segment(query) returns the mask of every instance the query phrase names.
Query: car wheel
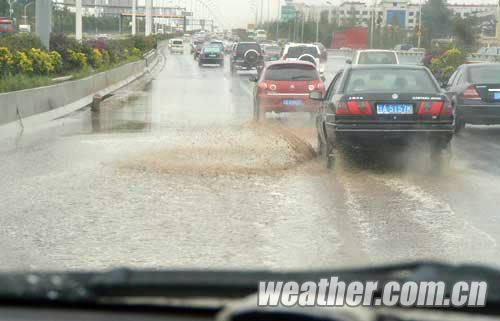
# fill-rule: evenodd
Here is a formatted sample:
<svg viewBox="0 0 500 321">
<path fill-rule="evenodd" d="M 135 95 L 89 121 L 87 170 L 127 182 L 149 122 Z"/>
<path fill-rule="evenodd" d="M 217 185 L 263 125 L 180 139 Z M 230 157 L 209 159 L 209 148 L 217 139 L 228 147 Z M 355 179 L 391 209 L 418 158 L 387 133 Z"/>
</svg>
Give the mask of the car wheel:
<svg viewBox="0 0 500 321">
<path fill-rule="evenodd" d="M 329 169 L 333 168 L 335 161 L 334 151 L 334 147 L 332 143 L 327 142 L 326 145 L 325 152 L 326 164 L 326 168 Z"/>
<path fill-rule="evenodd" d="M 253 117 L 254 121 L 258 122 L 260 121 L 262 116 L 260 115 L 262 114 L 260 108 L 259 104 L 256 102 L 254 102 Z"/>
<path fill-rule="evenodd" d="M 321 157 L 325 154 L 325 145 L 321 138 L 320 134 L 318 132 L 317 137 L 317 142 L 318 150 L 317 154 L 320 158 Z"/>
<path fill-rule="evenodd" d="M 465 121 L 463 120 L 456 119 L 458 120 L 456 120 L 455 129 L 455 133 L 458 134 L 464 129 L 465 129 L 466 125 Z"/>
</svg>

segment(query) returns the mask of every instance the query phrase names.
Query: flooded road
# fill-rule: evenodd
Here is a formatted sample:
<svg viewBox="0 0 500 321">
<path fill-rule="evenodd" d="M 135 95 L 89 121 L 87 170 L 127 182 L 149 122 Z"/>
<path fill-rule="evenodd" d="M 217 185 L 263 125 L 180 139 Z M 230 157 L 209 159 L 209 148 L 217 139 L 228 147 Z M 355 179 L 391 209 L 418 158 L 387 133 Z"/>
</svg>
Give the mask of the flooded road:
<svg viewBox="0 0 500 321">
<path fill-rule="evenodd" d="M 334 171 L 326 170 L 322 160 L 315 157 L 316 142 L 313 122 L 308 115 L 270 116 L 265 124 L 252 123 L 252 84 L 246 75 L 230 76 L 229 66 L 200 68 L 190 55 L 168 55 L 165 64 L 150 84 L 137 83 L 121 90 L 103 104 L 99 114 L 85 109 L 45 124 L 41 129 L 1 141 L 0 160 L 2 207 L 0 214 L 0 250 L 3 255 L 1 270 L 38 269 L 46 270 L 111 268 L 120 266 L 144 268 L 242 268 L 305 269 L 374 264 L 406 260 L 431 259 L 455 262 L 476 262 L 499 265 L 500 217 L 500 151 L 500 127 L 468 127 L 453 143 L 451 164 L 438 173 L 434 172 L 427 153 L 416 148 L 397 152 L 342 152 Z M 326 71 L 329 78 L 338 65 L 331 61 Z"/>
</svg>

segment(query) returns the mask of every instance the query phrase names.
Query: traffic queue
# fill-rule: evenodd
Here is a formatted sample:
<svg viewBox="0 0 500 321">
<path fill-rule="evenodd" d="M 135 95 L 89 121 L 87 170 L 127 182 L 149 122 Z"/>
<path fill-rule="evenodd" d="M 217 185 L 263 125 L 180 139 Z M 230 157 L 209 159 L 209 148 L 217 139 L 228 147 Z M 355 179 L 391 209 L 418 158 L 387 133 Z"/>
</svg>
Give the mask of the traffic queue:
<svg viewBox="0 0 500 321">
<path fill-rule="evenodd" d="M 336 147 L 345 146 L 367 148 L 375 148 L 381 144 L 395 146 L 416 141 L 424 141 L 428 144 L 431 158 L 439 164 L 448 155 L 452 138 L 468 124 L 500 124 L 500 64 L 469 64 L 459 67 L 446 83 L 439 83 L 429 69 L 422 65 L 404 63 L 395 50 L 357 50 L 334 75 L 332 81 L 326 85 L 324 75 L 328 52 L 321 44 L 291 43 L 281 44 L 271 41 L 239 41 L 231 44 L 223 40 L 213 40 L 197 37 L 191 41 L 191 52 L 201 67 L 206 64 L 217 64 L 224 67 L 224 54 L 229 52 L 230 73 L 235 76 L 242 71 L 255 71 L 249 79 L 255 83 L 253 94 L 253 113 L 255 122 L 264 120 L 267 113 L 307 112 L 314 116 L 316 126 L 319 152 L 325 158 L 327 168 L 334 164 Z"/>
</svg>

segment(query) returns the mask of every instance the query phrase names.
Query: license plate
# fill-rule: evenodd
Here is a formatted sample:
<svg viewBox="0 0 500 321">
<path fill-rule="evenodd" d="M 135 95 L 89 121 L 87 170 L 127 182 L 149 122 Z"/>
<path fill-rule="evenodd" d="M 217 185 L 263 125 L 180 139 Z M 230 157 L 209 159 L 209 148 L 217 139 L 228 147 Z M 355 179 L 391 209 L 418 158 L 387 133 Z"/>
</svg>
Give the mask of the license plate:
<svg viewBox="0 0 500 321">
<path fill-rule="evenodd" d="M 303 104 L 302 100 L 297 100 L 289 99 L 285 99 L 287 100 L 283 100 L 283 105 L 292 106 L 301 106 Z"/>
<path fill-rule="evenodd" d="M 494 95 L 494 99 L 496 100 L 500 100 L 500 92 L 495 92 Z"/>
<path fill-rule="evenodd" d="M 218 56 L 214 54 L 210 54 L 209 57 L 214 58 Z"/>
<path fill-rule="evenodd" d="M 377 107 L 377 114 L 413 114 L 413 105 L 411 104 L 378 104 Z"/>
</svg>

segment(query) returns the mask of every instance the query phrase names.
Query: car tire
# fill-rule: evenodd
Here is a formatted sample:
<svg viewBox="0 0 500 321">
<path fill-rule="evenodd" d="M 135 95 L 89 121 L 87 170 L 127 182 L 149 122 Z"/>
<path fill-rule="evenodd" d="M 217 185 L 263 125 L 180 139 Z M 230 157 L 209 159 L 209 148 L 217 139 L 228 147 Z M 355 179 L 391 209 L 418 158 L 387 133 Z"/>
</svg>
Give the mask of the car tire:
<svg viewBox="0 0 500 321">
<path fill-rule="evenodd" d="M 256 102 L 254 102 L 253 115 L 253 119 L 256 123 L 257 122 L 261 121 L 261 112 L 262 114 L 259 104 Z"/>
<path fill-rule="evenodd" d="M 325 145 L 321 138 L 320 134 L 318 132 L 317 137 L 317 143 L 318 149 L 317 154 L 319 157 L 323 157 L 325 153 Z"/>
<path fill-rule="evenodd" d="M 325 150 L 326 168 L 329 169 L 333 168 L 335 163 L 334 148 L 333 144 L 329 142 L 327 142 L 325 148 L 326 146 Z"/>
<path fill-rule="evenodd" d="M 456 120 L 455 129 L 455 134 L 459 134 L 464 128 L 465 130 L 466 124 L 464 120 L 462 120 L 458 119 Z"/>
</svg>

